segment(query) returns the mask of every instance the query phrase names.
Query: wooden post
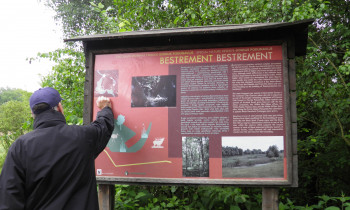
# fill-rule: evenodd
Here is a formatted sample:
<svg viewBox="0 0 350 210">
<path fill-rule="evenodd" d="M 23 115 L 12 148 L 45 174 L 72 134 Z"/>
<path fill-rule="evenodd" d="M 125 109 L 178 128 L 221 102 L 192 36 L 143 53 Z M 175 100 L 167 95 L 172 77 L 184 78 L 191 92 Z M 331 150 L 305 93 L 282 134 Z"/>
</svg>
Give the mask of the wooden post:
<svg viewBox="0 0 350 210">
<path fill-rule="evenodd" d="M 267 188 L 263 187 L 262 190 L 262 210 L 278 210 L 278 188 Z"/>
<path fill-rule="evenodd" d="M 98 189 L 98 190 L 99 210 L 113 210 L 114 208 L 114 202 L 115 190 L 115 186 L 113 185 L 99 184 Z"/>
</svg>

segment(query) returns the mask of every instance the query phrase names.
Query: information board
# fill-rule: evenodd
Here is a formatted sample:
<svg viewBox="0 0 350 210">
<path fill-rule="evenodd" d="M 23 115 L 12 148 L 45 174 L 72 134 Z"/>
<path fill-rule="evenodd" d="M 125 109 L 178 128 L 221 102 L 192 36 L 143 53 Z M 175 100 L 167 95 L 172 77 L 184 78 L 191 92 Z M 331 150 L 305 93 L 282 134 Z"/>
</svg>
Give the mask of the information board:
<svg viewBox="0 0 350 210">
<path fill-rule="evenodd" d="M 98 179 L 111 177 L 128 182 L 143 182 L 177 183 L 181 182 L 192 183 L 210 183 L 212 179 L 221 184 L 240 183 L 248 183 L 252 180 L 270 183 L 288 184 L 288 163 L 287 159 L 288 141 L 286 115 L 287 111 L 286 102 L 288 97 L 285 78 L 289 71 L 285 66 L 285 45 L 256 46 L 164 51 L 105 54 L 95 54 L 93 70 L 93 91 L 94 101 L 100 96 L 110 97 L 113 103 L 115 119 L 115 128 L 107 146 L 96 160 L 96 175 Z M 98 109 L 93 105 L 93 117 Z"/>
</svg>

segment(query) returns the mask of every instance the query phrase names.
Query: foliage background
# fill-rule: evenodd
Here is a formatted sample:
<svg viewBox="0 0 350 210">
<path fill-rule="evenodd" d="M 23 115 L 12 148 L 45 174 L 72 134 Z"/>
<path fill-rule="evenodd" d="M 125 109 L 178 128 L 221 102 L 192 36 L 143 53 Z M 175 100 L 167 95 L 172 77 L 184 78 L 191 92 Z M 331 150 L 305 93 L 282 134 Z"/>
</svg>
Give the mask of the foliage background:
<svg viewBox="0 0 350 210">
<path fill-rule="evenodd" d="M 148 30 L 162 28 L 272 22 L 287 22 L 315 18 L 314 24 L 309 27 L 309 39 L 306 56 L 297 58 L 297 93 L 298 130 L 299 188 L 280 188 L 281 209 L 296 208 L 296 205 L 311 206 L 318 208 L 334 205 L 345 208 L 347 199 L 346 195 L 350 195 L 350 50 L 350 0 L 331 1 L 321 0 L 257 0 L 253 1 L 237 0 L 204 0 L 200 1 L 188 0 L 146 0 L 140 1 L 122 0 L 44 0 L 46 4 L 57 12 L 56 19 L 61 25 L 66 38 L 81 35 L 89 35 L 99 33 L 115 33 L 134 30 Z M 179 206 L 191 206 L 198 209 L 196 202 L 200 196 L 210 203 L 205 208 L 217 205 L 221 208 L 225 208 L 226 201 L 216 205 L 221 193 L 225 194 L 221 201 L 233 198 L 235 207 L 250 209 L 246 205 L 259 206 L 261 189 L 206 187 L 178 187 L 116 186 L 116 206 L 127 208 L 138 205 L 153 205 L 159 208 L 169 204 L 174 205 L 177 201 Z M 52 69 L 52 73 L 42 80 L 43 86 L 53 86 L 63 93 L 65 113 L 69 123 L 81 124 L 83 105 L 83 90 L 85 62 L 81 43 L 67 43 L 67 47 L 51 52 L 38 54 L 37 60 L 49 58 L 58 64 Z M 219 196 L 216 201 L 214 195 Z"/>
<path fill-rule="evenodd" d="M 29 98 L 31 93 L 18 89 L 4 88 L 0 88 L 0 169 L 1 169 L 6 156 L 7 151 L 12 143 L 17 138 L 30 130 L 30 126 L 32 122 L 31 117 L 29 106 Z"/>
</svg>

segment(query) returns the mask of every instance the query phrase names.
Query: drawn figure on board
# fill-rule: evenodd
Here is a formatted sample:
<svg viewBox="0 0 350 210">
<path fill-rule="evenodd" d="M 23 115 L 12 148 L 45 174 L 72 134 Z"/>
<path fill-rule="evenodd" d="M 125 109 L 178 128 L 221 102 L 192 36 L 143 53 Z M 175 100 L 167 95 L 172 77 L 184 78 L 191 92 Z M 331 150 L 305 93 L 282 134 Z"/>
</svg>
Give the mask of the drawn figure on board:
<svg viewBox="0 0 350 210">
<path fill-rule="evenodd" d="M 144 145 L 146 141 L 148 138 L 152 123 L 150 123 L 147 130 L 145 129 L 144 124 L 142 130 L 141 137 L 133 146 L 129 147 L 125 144 L 129 139 L 133 138 L 136 134 L 133 130 L 124 125 L 125 120 L 125 116 L 121 115 L 118 115 L 117 119 L 115 121 L 115 127 L 113 131 L 112 135 L 107 145 L 108 148 L 113 152 L 123 152 L 130 153 L 139 151 Z"/>
<path fill-rule="evenodd" d="M 163 144 L 165 138 L 163 137 L 161 138 L 155 138 L 155 140 L 153 140 L 153 144 L 152 148 L 163 148 L 165 147 L 161 145 Z"/>
<path fill-rule="evenodd" d="M 118 96 L 118 82 L 117 84 L 118 78 L 118 71 L 107 71 L 97 70 L 95 76 L 95 94 L 98 96 L 105 96 L 114 97 Z"/>
</svg>

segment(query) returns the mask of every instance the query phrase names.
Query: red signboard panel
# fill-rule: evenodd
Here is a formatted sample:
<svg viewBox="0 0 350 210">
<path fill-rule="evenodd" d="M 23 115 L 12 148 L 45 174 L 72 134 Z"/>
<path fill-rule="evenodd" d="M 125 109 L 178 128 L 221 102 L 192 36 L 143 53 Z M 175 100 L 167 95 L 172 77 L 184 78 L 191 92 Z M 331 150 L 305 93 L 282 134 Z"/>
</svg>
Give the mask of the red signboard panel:
<svg viewBox="0 0 350 210">
<path fill-rule="evenodd" d="M 115 118 L 115 129 L 106 148 L 96 160 L 96 175 L 106 177 L 127 177 L 193 179 L 236 179 L 287 180 L 285 102 L 282 45 L 242 47 L 130 53 L 95 55 L 94 78 L 94 99 L 102 95 L 112 98 Z M 93 106 L 93 114 L 95 117 L 97 109 Z"/>
</svg>

